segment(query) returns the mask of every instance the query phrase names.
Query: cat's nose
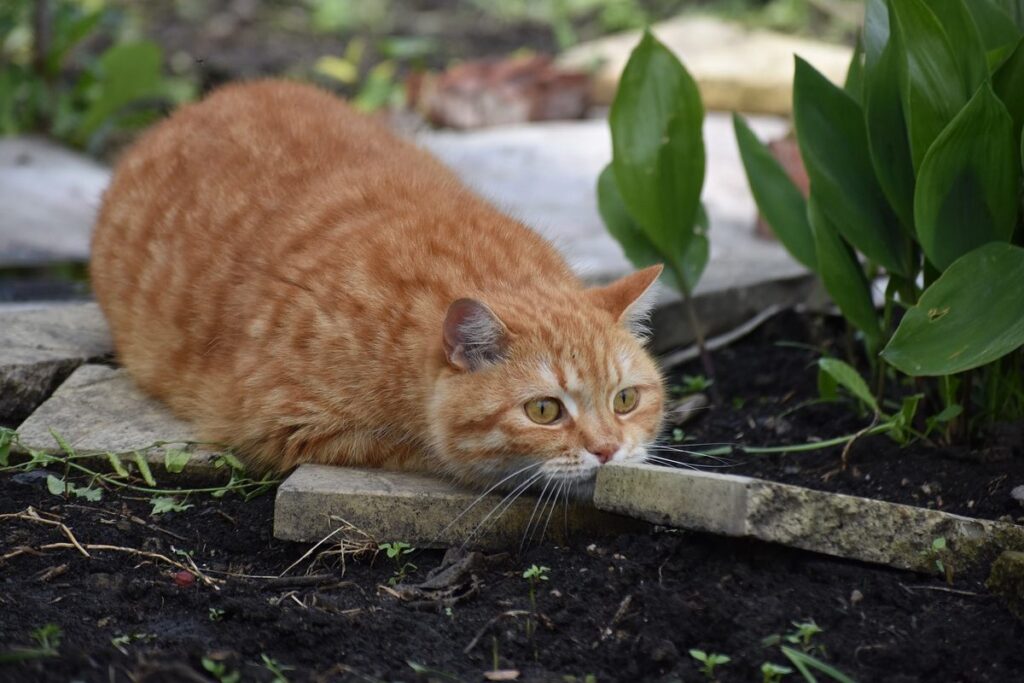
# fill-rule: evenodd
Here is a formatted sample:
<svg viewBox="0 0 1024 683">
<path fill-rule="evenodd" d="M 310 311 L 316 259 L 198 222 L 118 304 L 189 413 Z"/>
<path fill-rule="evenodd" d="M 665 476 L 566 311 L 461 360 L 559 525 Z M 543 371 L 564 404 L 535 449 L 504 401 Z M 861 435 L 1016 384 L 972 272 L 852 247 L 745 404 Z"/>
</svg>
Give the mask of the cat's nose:
<svg viewBox="0 0 1024 683">
<path fill-rule="evenodd" d="M 611 460 L 611 459 L 618 450 L 618 446 L 614 444 L 608 443 L 593 447 L 589 447 L 588 450 L 597 457 L 600 463 L 604 464 Z"/>
</svg>

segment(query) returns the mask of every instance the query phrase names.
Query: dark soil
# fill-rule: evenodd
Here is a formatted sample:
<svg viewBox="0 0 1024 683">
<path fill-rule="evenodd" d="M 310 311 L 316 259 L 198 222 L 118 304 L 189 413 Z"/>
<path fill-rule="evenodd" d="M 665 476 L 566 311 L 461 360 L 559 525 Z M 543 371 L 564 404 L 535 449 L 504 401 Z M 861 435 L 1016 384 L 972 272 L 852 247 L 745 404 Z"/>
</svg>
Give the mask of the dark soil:
<svg viewBox="0 0 1024 683">
<path fill-rule="evenodd" d="M 518 669 L 527 681 L 583 680 L 590 673 L 599 681 L 703 681 L 688 651 L 694 647 L 732 657 L 720 671 L 720 681 L 759 681 L 762 662 L 786 663 L 777 646 L 764 646 L 762 638 L 793 631 L 792 622 L 814 620 L 824 631 L 811 640 L 812 653 L 860 681 L 1011 681 L 1024 672 L 1024 628 L 973 576 L 959 576 L 952 590 L 933 578 L 830 559 L 763 544 L 675 532 L 655 532 L 604 541 L 579 538 L 567 549 L 544 544 L 478 572 L 479 592 L 450 611 L 414 609 L 382 590 L 394 568 L 387 557 L 348 559 L 346 570 L 314 568 L 314 573 L 332 572 L 333 578 L 315 587 L 236 575 L 276 576 L 308 548 L 271 539 L 272 496 L 252 500 L 196 498 L 194 508 L 153 518 L 145 501 L 107 493 L 101 503 L 67 502 L 47 492 L 42 478 L 22 475 L 0 477 L 0 512 L 17 513 L 31 507 L 64 522 L 81 544 L 103 544 L 158 553 L 182 562 L 186 550 L 209 576 L 224 580 L 215 589 L 202 584 L 178 585 L 173 567 L 148 558 L 94 548 L 91 559 L 70 548 L 43 549 L 46 544 L 69 542 L 61 529 L 24 519 L 0 518 L 0 557 L 24 551 L 0 562 L 0 651 L 32 645 L 31 631 L 52 623 L 64 632 L 58 656 L 0 666 L 0 681 L 210 681 L 201 661 L 207 657 L 250 681 L 273 680 L 260 655 L 292 668 L 284 671 L 290 681 L 477 680 L 494 666 Z M 522 570 L 534 563 L 550 568 L 536 595 L 541 617 L 531 640 L 525 616 L 498 618 L 503 612 L 531 610 Z M 418 551 L 409 557 L 420 569 L 408 580 L 415 581 L 441 561 L 441 551 Z M 431 668 L 433 675 L 417 675 L 408 662 Z M 467 653 L 463 650 L 480 632 L 479 644 Z M 309 567 L 304 562 L 292 574 L 302 576 Z"/>
<path fill-rule="evenodd" d="M 737 449 L 725 459 L 723 472 L 748 475 L 830 491 L 860 495 L 978 517 L 1024 522 L 1024 507 L 1010 496 L 1011 489 L 1024 483 L 1024 424 L 995 426 L 971 443 L 944 445 L 933 440 L 918 440 L 903 448 L 884 434 L 856 440 L 848 455 L 848 468 L 841 470 L 841 447 L 781 455 L 748 455 Z M 775 317 L 745 339 L 713 354 L 717 388 L 723 399 L 720 407 L 708 409 L 683 426 L 685 436 L 680 448 L 705 442 L 765 446 L 800 444 L 856 433 L 871 423 L 868 415 L 858 415 L 852 402 L 805 404 L 818 397 L 816 360 L 824 354 L 845 359 L 855 344 L 847 343 L 841 323 L 834 319 L 787 312 Z M 699 363 L 692 363 L 670 379 L 670 384 L 679 384 L 681 375 L 701 373 Z M 687 458 L 697 466 L 707 465 L 707 459 Z M 922 405 L 919 418 L 930 409 Z"/>
</svg>

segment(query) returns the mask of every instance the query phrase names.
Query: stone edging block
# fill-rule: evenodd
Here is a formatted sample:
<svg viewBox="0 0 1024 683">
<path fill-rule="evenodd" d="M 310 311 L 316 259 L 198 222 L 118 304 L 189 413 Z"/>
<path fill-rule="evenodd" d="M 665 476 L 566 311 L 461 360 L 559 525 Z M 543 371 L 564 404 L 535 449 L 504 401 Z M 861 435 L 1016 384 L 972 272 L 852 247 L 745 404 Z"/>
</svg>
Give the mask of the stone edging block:
<svg viewBox="0 0 1024 683">
<path fill-rule="evenodd" d="M 969 565 L 979 554 L 1005 549 L 1024 550 L 1024 527 L 1015 524 L 971 518 L 929 509 L 842 494 L 837 494 L 747 477 L 643 465 L 608 465 L 599 470 L 594 499 L 597 508 L 631 516 L 657 524 L 778 543 L 824 554 L 931 573 L 936 559 L 930 551 L 933 539 L 944 537 L 953 554 Z"/>
<path fill-rule="evenodd" d="M 301 465 L 278 489 L 275 505 L 274 534 L 279 539 L 315 543 L 348 525 L 378 542 L 404 541 L 419 547 L 459 545 L 466 542 L 470 547 L 499 548 L 516 547 L 522 542 L 531 517 L 534 521 L 533 540 L 539 539 L 548 515 L 533 497 L 523 495 L 504 511 L 485 519 L 503 499 L 503 494 L 488 494 L 473 506 L 480 493 L 460 488 L 424 474 L 317 465 Z M 552 513 L 546 529 L 546 538 L 564 542 L 567 535 L 576 532 L 607 535 L 645 528 L 643 523 L 573 502 L 567 508 L 561 503 Z M 339 531 L 338 540 L 352 537 L 352 532 Z"/>
</svg>

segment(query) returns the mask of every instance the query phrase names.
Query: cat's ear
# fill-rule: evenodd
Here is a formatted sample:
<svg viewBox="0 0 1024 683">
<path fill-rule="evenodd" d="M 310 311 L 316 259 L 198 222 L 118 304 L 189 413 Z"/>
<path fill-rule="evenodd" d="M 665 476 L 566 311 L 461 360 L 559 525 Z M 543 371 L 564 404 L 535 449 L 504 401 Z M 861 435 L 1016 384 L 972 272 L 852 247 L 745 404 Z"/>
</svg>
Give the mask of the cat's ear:
<svg viewBox="0 0 1024 683">
<path fill-rule="evenodd" d="M 646 323 L 655 302 L 657 289 L 654 285 L 663 270 L 663 266 L 659 264 L 635 272 L 605 286 L 587 290 L 587 294 L 594 304 L 612 314 L 617 320 L 625 325 L 637 336 L 646 337 L 648 333 Z"/>
<path fill-rule="evenodd" d="M 455 301 L 449 306 L 443 326 L 443 345 L 448 362 L 456 368 L 465 371 L 474 371 L 486 366 L 500 361 L 504 354 L 508 332 L 506 327 L 493 311 L 485 304 L 475 299 L 463 298 Z"/>
</svg>

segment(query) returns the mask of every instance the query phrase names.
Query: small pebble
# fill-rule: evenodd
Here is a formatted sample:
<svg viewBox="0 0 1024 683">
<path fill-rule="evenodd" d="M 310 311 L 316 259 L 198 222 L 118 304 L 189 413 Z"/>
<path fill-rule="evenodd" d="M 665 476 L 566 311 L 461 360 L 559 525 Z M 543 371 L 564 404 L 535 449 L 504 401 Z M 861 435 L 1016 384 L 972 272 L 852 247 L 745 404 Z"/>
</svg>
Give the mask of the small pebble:
<svg viewBox="0 0 1024 683">
<path fill-rule="evenodd" d="M 1019 485 L 1010 490 L 1010 496 L 1020 504 L 1024 506 L 1024 485 Z"/>
<path fill-rule="evenodd" d="M 861 602 L 864 597 L 861 591 L 856 589 L 851 592 L 850 599 L 851 604 L 855 605 Z"/>
</svg>

